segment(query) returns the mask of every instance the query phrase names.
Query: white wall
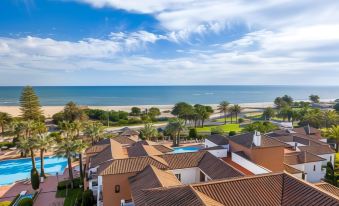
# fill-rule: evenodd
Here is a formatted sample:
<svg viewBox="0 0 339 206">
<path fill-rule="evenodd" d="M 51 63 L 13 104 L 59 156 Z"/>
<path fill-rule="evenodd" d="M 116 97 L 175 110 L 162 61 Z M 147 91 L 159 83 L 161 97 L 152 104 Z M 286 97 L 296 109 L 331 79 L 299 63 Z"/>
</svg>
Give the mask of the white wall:
<svg viewBox="0 0 339 206">
<path fill-rule="evenodd" d="M 212 142 L 207 139 L 205 139 L 205 143 L 203 144 L 205 144 L 205 148 L 214 147 L 214 146 L 218 146 L 218 145 Z"/>
<path fill-rule="evenodd" d="M 181 174 L 181 181 L 183 184 L 187 184 L 196 183 L 200 181 L 200 169 L 195 167 L 196 168 L 192 168 L 176 169 L 171 171 L 175 174 Z"/>
<path fill-rule="evenodd" d="M 232 153 L 232 161 L 238 164 L 248 170 L 254 174 L 263 174 L 271 172 L 271 171 L 252 162 L 234 153 Z"/>
<path fill-rule="evenodd" d="M 306 179 L 306 181 L 314 183 L 315 182 L 320 182 L 323 177 L 324 179 L 325 171 L 326 170 L 322 169 L 322 161 L 317 161 L 319 162 L 313 162 L 301 164 L 293 165 L 288 165 L 302 171 L 306 173 L 305 181 Z M 314 168 L 315 165 L 315 171 L 313 170 Z"/>
<path fill-rule="evenodd" d="M 325 166 L 327 165 L 327 162 L 331 161 L 332 165 L 334 165 L 335 154 L 326 154 L 322 155 L 317 155 L 320 157 L 326 159 L 326 160 L 322 162 L 322 165 Z"/>
<path fill-rule="evenodd" d="M 102 189 L 102 176 L 98 176 L 98 185 L 97 189 L 98 187 L 97 192 L 97 196 L 96 194 L 97 200 L 97 204 L 98 206 L 102 205 L 102 201 L 101 203 L 99 199 L 100 197 L 100 193 Z"/>
<path fill-rule="evenodd" d="M 227 154 L 228 150 L 226 149 L 219 149 L 215 150 L 208 150 L 208 152 L 209 152 L 213 155 L 219 158 L 227 157 Z"/>
</svg>

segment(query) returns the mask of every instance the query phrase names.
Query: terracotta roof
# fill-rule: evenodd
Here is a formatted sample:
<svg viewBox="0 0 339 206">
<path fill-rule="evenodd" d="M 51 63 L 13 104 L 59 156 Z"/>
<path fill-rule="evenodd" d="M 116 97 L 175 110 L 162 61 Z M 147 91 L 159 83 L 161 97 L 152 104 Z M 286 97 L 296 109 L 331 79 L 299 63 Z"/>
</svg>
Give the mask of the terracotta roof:
<svg viewBox="0 0 339 206">
<path fill-rule="evenodd" d="M 98 175 L 105 175 L 120 174 L 125 173 L 138 172 L 142 170 L 148 165 L 153 165 L 160 169 L 168 169 L 168 165 L 165 164 L 165 162 L 161 161 L 160 162 L 158 157 L 144 156 L 146 157 L 140 157 L 121 159 L 113 159 L 109 165 L 105 168 L 101 170 L 103 171 Z"/>
<path fill-rule="evenodd" d="M 220 179 L 224 178 L 235 177 L 244 176 L 244 174 L 239 171 L 225 162 L 211 154 L 212 153 L 207 152 L 200 161 L 198 167 L 207 175 L 212 179 Z"/>
<path fill-rule="evenodd" d="M 296 152 L 294 153 L 290 153 L 285 155 L 284 158 L 284 163 L 290 165 L 302 164 L 304 163 L 313 162 L 324 161 L 325 159 L 318 156 L 310 153 L 308 152 Z"/>
<path fill-rule="evenodd" d="M 103 139 L 95 143 L 95 145 L 105 145 L 106 143 L 106 145 L 109 144 L 110 144 L 110 138 L 107 138 Z"/>
<path fill-rule="evenodd" d="M 133 140 L 128 137 L 122 136 L 118 136 L 113 138 L 112 139 L 120 143 L 121 144 L 130 145 L 136 142 L 136 141 Z"/>
<path fill-rule="evenodd" d="M 221 206 L 222 204 L 199 192 L 195 190 L 190 186 L 180 186 L 182 187 L 162 188 L 152 189 L 144 191 L 145 200 L 146 204 L 144 205 L 155 206 L 174 206 L 172 205 L 181 206 Z"/>
<path fill-rule="evenodd" d="M 161 157 L 168 163 L 170 168 L 173 169 L 190 168 L 194 167 L 198 167 L 200 161 L 204 155 L 206 151 L 202 151 L 198 152 L 192 152 L 184 153 L 170 154 L 166 154 L 159 156 Z"/>
<path fill-rule="evenodd" d="M 127 148 L 128 156 L 131 157 L 146 156 L 155 155 L 159 155 L 163 154 L 158 150 L 153 147 L 154 146 L 139 144 L 133 144 L 133 145 Z"/>
<path fill-rule="evenodd" d="M 217 145 L 226 145 L 228 144 L 228 140 L 225 136 L 217 134 L 212 134 L 214 135 L 211 135 L 206 139 L 212 142 Z"/>
<path fill-rule="evenodd" d="M 140 172 L 134 176 L 129 178 L 129 183 L 130 183 L 133 201 L 136 206 L 140 206 L 145 205 L 144 199 L 144 195 L 142 190 L 147 189 L 161 187 L 166 187 L 178 185 L 181 185 L 181 182 L 176 178 L 172 172 L 168 171 L 162 171 L 151 165 L 148 165 Z"/>
<path fill-rule="evenodd" d="M 94 154 L 98 153 L 102 151 L 107 147 L 110 145 L 108 144 L 104 144 L 102 145 L 95 145 L 88 148 L 85 153 L 88 154 Z"/>
<path fill-rule="evenodd" d="M 120 130 L 121 131 L 120 136 L 128 137 L 129 136 L 135 136 L 139 135 L 139 132 L 133 130 L 129 128 L 126 129 L 126 127 Z"/>
<path fill-rule="evenodd" d="M 320 188 L 338 197 L 339 197 L 339 188 L 334 186 L 330 184 L 325 182 L 320 182 L 322 183 L 316 183 L 315 185 Z"/>
<path fill-rule="evenodd" d="M 173 149 L 164 145 L 153 145 L 154 148 L 163 153 L 169 153 L 175 151 Z"/>
<path fill-rule="evenodd" d="M 112 159 L 112 156 L 111 147 L 108 145 L 104 150 L 99 153 L 95 155 L 90 158 L 90 167 L 92 168 L 96 167 L 104 162 L 105 162 Z"/>
<path fill-rule="evenodd" d="M 204 148 L 200 150 L 213 150 L 226 149 L 222 146 L 219 145 L 217 146 Z"/>
<path fill-rule="evenodd" d="M 291 174 L 298 174 L 303 172 L 299 170 L 286 164 L 284 164 L 284 171 L 285 171 Z"/>
<path fill-rule="evenodd" d="M 292 130 L 295 131 L 297 133 L 308 135 L 310 135 L 316 138 L 320 139 L 322 138 L 321 135 L 321 131 L 315 128 L 307 126 L 303 126 L 305 127 L 295 128 Z"/>
<path fill-rule="evenodd" d="M 125 147 L 124 149 L 123 147 L 124 146 L 120 143 L 115 140 L 117 139 L 111 139 L 110 143 L 111 149 L 111 155 L 113 159 L 117 159 L 128 158 L 127 152 Z"/>
<path fill-rule="evenodd" d="M 255 206 L 259 205 L 280 206 L 288 206 L 331 205 L 329 206 L 339 205 L 339 198 L 331 193 L 317 187 L 300 179 L 294 177 L 287 173 L 270 173 L 270 174 L 250 176 L 250 177 L 233 178 L 222 180 L 189 185 L 145 190 L 145 197 L 146 205 L 173 205 L 214 205 L 237 206 Z M 198 193 L 202 194 L 211 201 L 209 204 L 204 201 L 201 203 L 202 198 L 198 198 L 194 195 Z"/>
<path fill-rule="evenodd" d="M 155 145 L 158 143 L 148 140 L 140 140 L 142 141 L 138 141 L 132 145 L 140 144 L 145 145 Z"/>
<path fill-rule="evenodd" d="M 247 133 L 233 136 L 229 137 L 229 140 L 234 142 L 240 145 L 244 146 L 248 148 L 256 148 L 257 146 L 253 144 L 253 140 L 254 132 L 249 132 L 251 133 Z M 272 138 L 270 138 L 262 134 L 261 135 L 261 146 L 259 146 L 260 147 L 278 147 L 285 146 L 287 145 L 283 143 Z"/>
<path fill-rule="evenodd" d="M 329 154 L 333 154 L 336 152 L 328 145 L 314 145 L 312 146 L 299 146 L 298 148 L 302 151 L 306 151 L 313 154 L 318 155 Z"/>
</svg>

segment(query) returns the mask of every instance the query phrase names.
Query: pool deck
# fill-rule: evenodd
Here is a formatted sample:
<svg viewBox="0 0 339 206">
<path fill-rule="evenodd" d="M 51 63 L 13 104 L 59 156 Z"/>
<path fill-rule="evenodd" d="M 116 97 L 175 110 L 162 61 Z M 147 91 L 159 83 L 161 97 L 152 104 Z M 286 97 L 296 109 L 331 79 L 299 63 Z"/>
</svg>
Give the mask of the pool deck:
<svg viewBox="0 0 339 206">
<path fill-rule="evenodd" d="M 34 201 L 34 206 L 62 206 L 64 201 L 64 198 L 56 198 L 56 195 L 58 180 L 61 181 L 68 179 L 68 168 L 66 168 L 63 174 L 58 176 L 58 178 L 55 176 L 50 176 L 42 183 L 40 183 L 40 192 L 35 202 Z M 26 191 L 25 190 L 29 193 L 34 193 L 34 190 L 33 190 L 29 181 L 19 181 L 21 182 L 16 182 L 15 184 L 8 186 L 1 186 L 0 189 L 0 202 L 5 201 L 12 201 L 16 196 L 18 194 L 22 191 Z M 79 176 L 77 172 L 74 171 L 74 177 L 75 177 Z M 77 165 L 76 161 L 73 166 L 73 167 Z"/>
</svg>

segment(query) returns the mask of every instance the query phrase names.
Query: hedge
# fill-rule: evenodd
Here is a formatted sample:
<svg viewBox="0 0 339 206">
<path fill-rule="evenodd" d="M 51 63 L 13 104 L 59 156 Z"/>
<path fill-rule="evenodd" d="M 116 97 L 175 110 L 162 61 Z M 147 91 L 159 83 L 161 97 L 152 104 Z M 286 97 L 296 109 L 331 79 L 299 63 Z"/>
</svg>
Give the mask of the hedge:
<svg viewBox="0 0 339 206">
<path fill-rule="evenodd" d="M 66 181 L 62 181 L 58 183 L 57 189 L 59 190 L 63 190 L 67 188 L 71 188 L 71 181 L 69 180 L 64 180 Z M 76 178 L 73 180 L 73 184 L 74 188 L 79 188 L 79 187 L 81 183 L 80 178 Z"/>
<path fill-rule="evenodd" d="M 24 198 L 20 200 L 18 204 L 18 206 L 33 206 L 33 200 L 30 198 Z"/>
</svg>

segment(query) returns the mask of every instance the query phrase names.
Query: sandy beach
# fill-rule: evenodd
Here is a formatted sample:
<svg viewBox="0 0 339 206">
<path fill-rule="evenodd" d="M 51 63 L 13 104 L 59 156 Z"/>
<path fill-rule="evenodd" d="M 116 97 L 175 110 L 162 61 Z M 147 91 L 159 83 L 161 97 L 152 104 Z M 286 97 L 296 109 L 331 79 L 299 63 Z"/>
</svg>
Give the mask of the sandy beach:
<svg viewBox="0 0 339 206">
<path fill-rule="evenodd" d="M 166 116 L 166 111 L 168 111 L 172 109 L 174 105 L 134 105 L 130 106 L 87 106 L 88 108 L 95 109 L 123 111 L 130 112 L 132 107 L 138 107 L 142 110 L 148 109 L 152 107 L 156 107 L 159 108 L 162 113 L 162 116 Z M 260 103 L 247 103 L 239 104 L 241 107 L 247 111 L 252 110 L 261 109 L 267 107 L 273 106 L 275 105 L 271 102 L 264 102 Z M 48 118 L 52 117 L 52 115 L 63 110 L 64 106 L 43 106 L 42 108 L 44 115 Z M 0 106 L 0 112 L 4 112 L 8 113 L 13 116 L 19 116 L 21 112 L 19 106 Z M 217 108 L 218 104 L 206 104 L 211 106 L 215 111 Z"/>
</svg>

